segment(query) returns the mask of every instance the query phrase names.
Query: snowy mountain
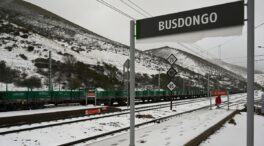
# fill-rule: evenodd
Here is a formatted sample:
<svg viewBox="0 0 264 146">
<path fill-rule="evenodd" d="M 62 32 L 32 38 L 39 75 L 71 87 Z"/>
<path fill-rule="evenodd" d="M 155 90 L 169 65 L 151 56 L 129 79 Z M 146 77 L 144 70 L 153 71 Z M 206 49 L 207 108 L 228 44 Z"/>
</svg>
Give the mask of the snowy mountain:
<svg viewBox="0 0 264 146">
<path fill-rule="evenodd" d="M 262 73 L 263 74 L 259 73 L 257 74 L 255 74 L 255 82 L 256 82 L 262 86 L 264 87 L 264 74 Z"/>
<path fill-rule="evenodd" d="M 226 84 L 226 85 L 230 84 L 234 84 L 236 85 L 246 81 L 246 70 L 245 68 L 230 64 L 223 62 L 222 61 L 219 65 L 219 62 L 214 62 L 211 60 L 204 60 L 207 58 L 201 58 L 191 53 L 183 51 L 179 49 L 170 47 L 166 46 L 164 47 L 147 50 L 145 52 L 151 55 L 159 57 L 166 59 L 168 58 L 170 54 L 174 54 L 178 60 L 177 60 L 176 64 L 180 65 L 182 67 L 190 70 L 198 74 L 205 76 L 208 74 L 218 80 L 222 84 Z M 257 83 L 263 85 L 263 77 L 258 77 Z M 181 45 L 184 47 L 186 46 Z"/>
<path fill-rule="evenodd" d="M 166 59 L 167 59 L 170 54 L 174 54 L 178 60 L 177 60 L 176 64 L 193 71 L 197 73 L 205 76 L 206 74 L 217 75 L 224 75 L 224 74 L 232 76 L 243 79 L 243 77 L 230 71 L 223 68 L 212 63 L 211 62 L 199 57 L 187 52 L 180 50 L 176 48 L 168 47 L 170 46 L 167 46 L 159 48 L 153 49 L 152 49 L 145 51 L 147 53 L 156 56 Z"/>
<path fill-rule="evenodd" d="M 78 61 L 93 66 L 101 65 L 105 63 L 113 65 L 121 71 L 123 68 L 123 64 L 129 57 L 129 47 L 120 43 L 111 40 L 98 35 L 93 32 L 83 28 L 64 19 L 41 8 L 21 0 L 2 0 L 0 3 L 0 24 L 1 28 L 0 33 L 0 40 L 1 60 L 5 61 L 8 65 L 25 73 L 28 75 L 36 75 L 45 78 L 37 72 L 38 68 L 34 62 L 35 61 L 41 59 L 48 59 L 50 50 L 52 53 L 52 60 L 61 62 L 64 56 L 69 54 L 76 57 Z M 150 75 L 158 73 L 157 70 L 159 64 L 165 64 L 162 66 L 168 66 L 157 57 L 152 57 L 138 50 L 136 52 L 136 68 L 137 72 L 142 74 L 145 73 Z M 101 74 L 107 75 L 107 70 Z M 118 81 L 123 79 L 117 76 Z"/>
<path fill-rule="evenodd" d="M 223 61 L 218 62 L 220 61 L 218 60 L 211 60 L 212 63 L 213 61 L 213 63 L 222 67 L 228 70 L 232 70 L 231 71 L 244 77 L 245 78 L 247 78 L 247 69 L 244 67 L 243 67 L 236 65 L 230 64 Z M 262 86 L 264 86 L 264 78 L 263 74 L 264 74 L 262 71 L 255 70 L 255 82 L 261 85 Z"/>
<path fill-rule="evenodd" d="M 24 78 L 34 75 L 40 77 L 44 85 L 48 77 L 48 66 L 49 50 L 52 54 L 52 66 L 53 70 L 52 75 L 55 89 L 64 86 L 70 82 L 70 78 L 78 79 L 77 83 L 84 85 L 92 79 L 95 86 L 113 89 L 113 85 L 116 85 L 123 90 L 123 72 L 123 64 L 129 57 L 129 47 L 123 44 L 111 40 L 79 26 L 56 15 L 37 6 L 21 0 L 0 0 L 0 57 L 8 66 L 19 71 L 24 74 Z M 166 56 L 171 53 L 177 56 L 178 60 L 174 67 L 179 73 L 177 77 L 178 87 L 181 83 L 180 80 L 184 82 L 190 87 L 205 88 L 207 81 L 207 72 L 216 75 L 211 77 L 211 84 L 214 86 L 231 88 L 238 90 L 244 89 L 245 81 L 243 77 L 218 66 L 196 56 L 173 48 L 165 47 L 144 52 L 136 49 L 136 75 L 138 86 L 142 85 L 155 84 L 157 87 L 157 75 L 160 69 L 164 76 L 170 66 L 166 60 Z M 67 74 L 63 69 L 67 67 L 64 61 L 65 56 L 75 56 L 77 64 L 71 72 Z M 162 87 L 166 87 L 167 78 L 162 75 Z M 4 90 L 5 86 L 3 83 L 0 83 L 0 90 Z M 9 84 L 12 90 L 19 89 L 12 84 Z M 219 72 L 223 77 L 217 76 Z M 40 89 L 48 89 L 45 86 Z M 63 73 L 63 78 L 59 79 L 62 75 Z M 63 80 L 64 82 L 58 81 L 56 80 Z"/>
</svg>

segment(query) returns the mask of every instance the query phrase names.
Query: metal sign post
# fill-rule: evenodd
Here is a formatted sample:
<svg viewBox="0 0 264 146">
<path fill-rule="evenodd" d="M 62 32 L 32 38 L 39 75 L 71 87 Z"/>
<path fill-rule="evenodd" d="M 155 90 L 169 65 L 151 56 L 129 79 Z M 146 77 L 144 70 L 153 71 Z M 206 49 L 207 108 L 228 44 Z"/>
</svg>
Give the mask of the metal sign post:
<svg viewBox="0 0 264 146">
<path fill-rule="evenodd" d="M 136 24 L 137 26 L 136 33 L 136 37 L 138 40 L 142 40 L 155 37 L 159 37 L 184 33 L 198 31 L 212 30 L 214 29 L 235 27 L 244 25 L 244 1 L 237 1 L 235 2 L 228 3 L 187 11 L 165 15 L 149 18 L 137 20 Z M 254 94 L 253 90 L 254 80 L 254 0 L 249 0 L 248 3 L 248 41 L 248 66 L 247 70 L 248 84 L 247 83 L 248 91 L 248 136 L 248 146 L 253 146 L 253 100 Z M 133 31 L 133 46 L 134 44 L 134 29 Z M 168 59 L 170 63 L 174 61 L 172 59 Z M 212 104 L 211 97 L 210 99 L 210 106 Z M 135 61 L 131 59 L 131 63 Z M 207 37 L 206 35 L 201 38 Z M 209 78 L 208 80 L 208 86 L 209 84 Z M 229 34 L 231 35 L 235 33 Z M 210 35 L 207 36 L 210 37 Z M 208 94 L 209 97 L 209 91 Z"/>
<path fill-rule="evenodd" d="M 172 110 L 172 91 L 176 88 L 176 84 L 175 86 L 174 82 L 171 81 L 167 86 L 167 87 L 170 91 L 170 95 L 171 95 L 170 100 L 171 104 L 170 102 L 170 110 Z"/>
<path fill-rule="evenodd" d="M 254 146 L 254 57 L 254 40 L 255 35 L 254 32 L 255 26 L 254 21 L 254 0 L 248 0 L 247 11 L 247 17 L 248 21 L 247 25 L 247 34 L 248 32 L 247 39 L 247 83 L 247 146 Z"/>
<path fill-rule="evenodd" d="M 130 63 L 128 62 L 130 62 L 128 58 L 123 65 L 123 80 L 125 88 L 124 91 L 125 89 L 128 93 L 127 98 L 127 109 L 129 106 L 129 97 L 130 93 L 128 92 L 130 92 L 129 85 L 129 75 L 130 77 L 129 73 L 130 75 L 129 67 L 130 69 L 129 65 Z"/>
<path fill-rule="evenodd" d="M 167 74 L 171 79 L 172 80 L 177 73 L 177 72 L 172 66 L 177 60 L 177 59 L 172 53 L 167 59 L 168 62 L 170 63 L 171 67 L 167 72 Z M 170 81 L 170 82 L 167 86 L 170 91 L 170 110 L 172 110 L 172 97 L 173 99 L 172 95 L 173 96 L 172 92 L 176 87 L 176 86 L 173 81 Z"/>
<path fill-rule="evenodd" d="M 129 61 L 130 65 L 130 99 L 130 145 L 128 146 L 135 146 L 135 112 L 134 106 L 135 90 L 135 23 L 132 19 L 130 22 L 130 63 Z"/>
</svg>

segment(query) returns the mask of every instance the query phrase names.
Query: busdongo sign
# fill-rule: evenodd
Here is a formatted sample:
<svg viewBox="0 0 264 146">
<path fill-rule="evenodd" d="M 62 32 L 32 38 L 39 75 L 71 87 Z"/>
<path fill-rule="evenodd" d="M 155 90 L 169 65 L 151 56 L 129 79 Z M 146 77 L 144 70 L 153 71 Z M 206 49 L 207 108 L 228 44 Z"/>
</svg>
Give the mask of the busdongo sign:
<svg viewBox="0 0 264 146">
<path fill-rule="evenodd" d="M 244 5 L 243 1 L 239 1 L 235 2 L 229 3 L 208 7 L 187 11 L 167 15 L 144 19 L 138 20 L 136 22 L 136 38 L 139 39 L 161 36 L 173 34 L 183 33 L 196 31 L 214 29 L 226 27 L 237 26 L 244 24 Z"/>
</svg>

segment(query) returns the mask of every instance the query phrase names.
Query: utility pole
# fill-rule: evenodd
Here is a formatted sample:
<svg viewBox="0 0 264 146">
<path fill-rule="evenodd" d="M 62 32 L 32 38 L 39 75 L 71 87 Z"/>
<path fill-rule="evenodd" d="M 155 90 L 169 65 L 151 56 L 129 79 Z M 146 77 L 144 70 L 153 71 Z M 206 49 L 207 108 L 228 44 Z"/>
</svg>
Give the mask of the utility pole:
<svg viewBox="0 0 264 146">
<path fill-rule="evenodd" d="M 184 78 L 182 78 L 183 82 L 182 88 L 184 92 L 185 90 L 185 82 Z"/>
<path fill-rule="evenodd" d="M 209 86 L 210 82 L 210 78 L 209 80 L 210 72 L 209 70 L 208 74 L 208 78 L 207 89 L 207 93 L 208 97 L 210 100 L 210 108 L 209 108 L 211 111 L 212 107 L 212 100 L 210 96 L 210 84 Z"/>
<path fill-rule="evenodd" d="M 130 23 L 130 145 L 128 146 L 135 146 L 135 111 L 134 107 L 135 89 L 135 24 L 134 20 L 131 20 Z"/>
<path fill-rule="evenodd" d="M 123 76 L 124 90 L 127 91 L 128 95 L 127 93 L 127 108 L 129 105 L 129 94 L 130 96 L 129 81 L 130 72 L 129 67 L 130 69 L 129 65 L 130 67 L 129 62 L 130 62 L 129 59 L 127 59 L 124 64 L 123 67 Z"/>
<path fill-rule="evenodd" d="M 49 91 L 52 91 L 52 82 L 51 78 L 52 70 L 52 61 L 51 57 L 52 59 L 52 54 L 50 50 L 49 53 Z"/>
<path fill-rule="evenodd" d="M 218 52 L 219 50 L 219 65 L 221 65 L 221 48 L 222 46 L 220 44 L 218 50 L 219 48 Z"/>
<path fill-rule="evenodd" d="M 254 57 L 255 59 L 254 52 L 254 48 L 255 35 L 254 31 L 255 27 L 254 21 L 254 12 L 255 0 L 248 0 L 247 3 L 247 42 L 248 40 L 247 45 L 247 146 L 254 146 Z"/>
<path fill-rule="evenodd" d="M 159 72 L 158 81 L 158 86 L 160 92 L 160 74 L 161 68 L 159 68 Z"/>
</svg>

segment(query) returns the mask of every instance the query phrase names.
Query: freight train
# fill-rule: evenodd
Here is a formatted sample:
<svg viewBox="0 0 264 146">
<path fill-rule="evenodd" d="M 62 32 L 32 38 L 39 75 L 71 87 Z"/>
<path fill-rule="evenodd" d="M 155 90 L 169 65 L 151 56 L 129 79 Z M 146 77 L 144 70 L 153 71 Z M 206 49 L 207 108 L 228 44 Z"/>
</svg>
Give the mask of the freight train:
<svg viewBox="0 0 264 146">
<path fill-rule="evenodd" d="M 102 104 L 107 105 L 111 105 L 115 104 L 122 105 L 126 105 L 128 98 L 128 91 L 97 91 L 93 90 L 85 91 L 77 90 L 79 91 L 6 91 L 0 92 L 0 111 L 6 111 L 24 109 L 29 109 L 44 108 L 45 105 L 52 105 L 57 106 L 71 104 L 75 103 L 76 104 L 92 104 L 96 103 L 98 105 Z M 188 99 L 195 98 L 204 97 L 207 95 L 207 91 L 203 90 L 195 90 L 176 90 L 172 91 L 160 90 L 162 91 L 156 90 L 135 91 L 136 96 L 136 100 L 142 102 L 154 102 L 174 100 Z"/>
</svg>

